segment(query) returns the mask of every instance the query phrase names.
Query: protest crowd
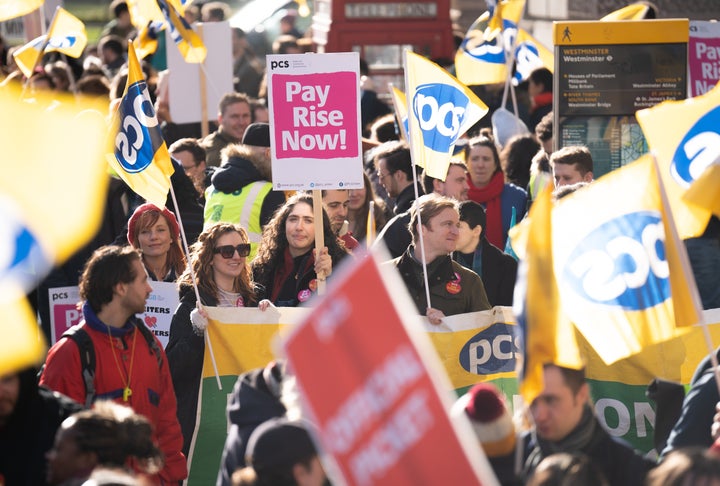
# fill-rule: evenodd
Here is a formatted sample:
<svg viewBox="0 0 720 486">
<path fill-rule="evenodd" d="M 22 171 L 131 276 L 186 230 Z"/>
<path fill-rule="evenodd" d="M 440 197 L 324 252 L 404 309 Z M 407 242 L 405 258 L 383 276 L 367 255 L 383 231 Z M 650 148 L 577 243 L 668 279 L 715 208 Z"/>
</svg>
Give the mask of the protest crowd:
<svg viewBox="0 0 720 486">
<path fill-rule="evenodd" d="M 112 19 L 95 45 L 87 45 L 77 57 L 49 48 L 30 63 L 0 39 L 0 90 L 50 114 L 65 96 L 98 104 L 116 150 L 143 156 L 143 134 L 153 142 L 148 161 L 167 183 L 144 193 L 126 181 L 121 158 L 104 166 L 92 233 L 24 288 L 43 344 L 41 359 L 0 366 L 0 486 L 21 485 L 177 484 L 260 485 L 399 484 L 383 477 L 391 457 L 406 469 L 403 484 L 437 484 L 401 461 L 416 440 L 439 453 L 447 444 L 423 442 L 422 433 L 446 419 L 406 420 L 394 413 L 384 442 L 366 430 L 393 403 L 412 404 L 410 383 L 425 375 L 428 361 L 450 371 L 463 357 L 422 356 L 398 352 L 361 374 L 362 384 L 325 424 L 314 414 L 324 407 L 306 398 L 316 386 L 280 352 L 231 375 L 231 390 L 216 391 L 220 405 L 205 401 L 226 365 L 214 326 L 229 312 L 245 312 L 249 325 L 277 323 L 285 308 L 313 309 L 353 265 L 375 259 L 379 273 L 394 275 L 389 293 L 408 332 L 427 334 L 440 351 L 441 332 L 480 332 L 491 325 L 511 328 L 511 336 L 477 341 L 475 365 L 481 371 L 492 353 L 512 356 L 513 367 L 473 373 L 474 378 L 441 391 L 445 417 L 463 445 L 457 459 L 471 464 L 476 477 L 463 477 L 459 484 L 542 485 L 720 485 L 720 397 L 716 351 L 702 351 L 690 366 L 691 381 L 659 376 L 636 385 L 655 405 L 644 449 L 625 439 L 601 412 L 616 396 L 594 401 L 593 388 L 604 378 L 567 350 L 595 345 L 579 324 L 578 312 L 588 312 L 604 328 L 603 312 L 558 310 L 568 287 L 552 274 L 557 255 L 550 246 L 564 228 L 586 228 L 613 199 L 644 196 L 645 186 L 625 192 L 620 183 L 600 196 L 603 180 L 621 173 L 596 178 L 597 161 L 587 146 L 553 144 L 553 66 L 535 66 L 516 87 L 521 108 L 509 133 L 492 116 L 512 104 L 478 97 L 483 112 L 450 144 L 441 173 L 417 163 L 410 110 L 400 111 L 361 58 L 357 76 L 361 182 L 348 189 L 283 190 L 273 183 L 275 133 L 267 56 L 313 53 L 311 34 L 298 31 L 295 9 L 282 18 L 280 35 L 261 46 L 238 27 L 231 27 L 233 91 L 220 94 L 218 106 L 209 107 L 208 123 L 174 123 L 165 50 L 176 49 L 154 25 L 133 24 L 128 0 L 112 1 Z M 643 266 L 637 260 L 619 274 L 601 249 L 589 248 L 575 278 L 591 300 L 596 285 L 606 292 L 640 287 L 643 272 L 672 290 L 677 318 L 681 286 L 699 315 L 720 307 L 720 219 L 708 210 L 699 233 L 675 246 L 663 215 L 654 225 L 663 235 L 637 229 L 641 243 L 656 258 Z M 177 30 L 181 52 L 198 52 L 192 36 L 196 23 L 227 22 L 231 13 L 225 2 L 191 3 L 178 12 L 174 0 L 158 0 L 169 27 Z M 53 294 L 77 286 L 76 324 L 56 331 Z M 126 139 L 128 118 L 113 126 L 113 115 L 143 109 L 148 123 L 136 141 Z M 391 315 L 359 287 L 343 297 L 371 312 L 380 324 Z M 274 339 L 259 331 L 224 347 L 270 348 Z M 170 331 L 162 343 L 145 312 L 166 313 Z M 634 163 L 634 180 L 655 181 L 655 165 Z M 166 309 L 152 291 L 161 285 L 171 286 L 175 307 Z M 567 346 L 561 323 L 578 323 L 577 344 Z M 201 430 L 212 420 L 223 432 L 214 445 Z M 640 1 L 639 20 L 656 18 L 656 7 Z M 637 259 L 637 253 L 609 245 L 616 258 Z M 368 440 L 369 446 L 353 456 L 346 451 L 354 441 Z M 345 363 L 328 360 L 323 366 L 343 377 Z M 329 319 L 345 320 L 339 296 Z M 673 266 L 676 253 L 685 257 L 684 273 Z M 343 385 L 318 376 L 328 390 Z M 307 350 L 321 360 L 327 349 Z M 621 354 L 619 342 L 615 361 L 639 352 Z M 141 41 L 154 38 L 155 52 Z M 448 461 L 433 456 L 432 468 Z"/>
</svg>

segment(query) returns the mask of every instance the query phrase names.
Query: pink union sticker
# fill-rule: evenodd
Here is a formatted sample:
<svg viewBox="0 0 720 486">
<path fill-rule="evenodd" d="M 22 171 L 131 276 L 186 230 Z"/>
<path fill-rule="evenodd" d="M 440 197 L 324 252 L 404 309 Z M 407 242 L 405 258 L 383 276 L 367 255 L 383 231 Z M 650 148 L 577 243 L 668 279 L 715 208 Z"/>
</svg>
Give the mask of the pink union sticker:
<svg viewBox="0 0 720 486">
<path fill-rule="evenodd" d="M 358 138 L 357 96 L 359 92 L 355 72 L 342 72 L 300 75 L 274 74 L 272 91 L 275 129 L 273 141 L 277 158 L 304 158 L 325 159 L 359 157 Z"/>
</svg>

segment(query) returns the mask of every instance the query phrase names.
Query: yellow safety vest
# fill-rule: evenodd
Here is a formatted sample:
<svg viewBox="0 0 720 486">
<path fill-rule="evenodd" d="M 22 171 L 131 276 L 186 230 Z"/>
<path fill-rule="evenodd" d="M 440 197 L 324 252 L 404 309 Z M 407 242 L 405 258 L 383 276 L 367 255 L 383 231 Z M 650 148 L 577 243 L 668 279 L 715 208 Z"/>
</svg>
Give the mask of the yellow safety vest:
<svg viewBox="0 0 720 486">
<path fill-rule="evenodd" d="M 206 200 L 204 210 L 204 230 L 218 222 L 226 222 L 241 225 L 248 233 L 251 250 L 249 257 L 250 261 L 255 255 L 262 236 L 262 229 L 260 221 L 261 208 L 265 198 L 272 189 L 272 183 L 265 181 L 255 181 L 232 193 L 226 193 L 216 190 L 212 185 L 206 189 L 205 196 Z"/>
</svg>

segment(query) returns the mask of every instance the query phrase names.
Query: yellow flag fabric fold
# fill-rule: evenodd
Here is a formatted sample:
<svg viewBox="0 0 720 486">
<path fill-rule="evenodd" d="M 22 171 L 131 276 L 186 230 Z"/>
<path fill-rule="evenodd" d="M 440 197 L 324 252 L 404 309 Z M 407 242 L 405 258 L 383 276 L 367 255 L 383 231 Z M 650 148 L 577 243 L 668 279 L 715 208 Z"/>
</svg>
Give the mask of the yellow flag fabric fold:
<svg viewBox="0 0 720 486">
<path fill-rule="evenodd" d="M 124 95 L 115 116 L 118 121 L 118 131 L 115 140 L 114 152 L 105 156 L 112 169 L 138 194 L 158 207 L 164 208 L 170 186 L 170 178 L 174 170 L 167 147 L 162 135 L 142 72 L 132 43 L 128 44 L 128 79 Z"/>
<path fill-rule="evenodd" d="M 441 67 L 425 58 L 410 51 L 405 51 L 405 66 L 407 85 L 406 93 L 408 104 L 408 132 L 413 160 L 416 165 L 423 167 L 430 176 L 444 181 L 449 167 L 449 160 L 457 140 L 462 135 L 488 112 L 488 108 L 472 91 Z"/>
<path fill-rule="evenodd" d="M 407 133 L 408 131 L 408 109 L 406 95 L 396 87 L 392 85 L 391 89 L 393 106 L 396 118 L 399 124 L 402 137 L 406 140 L 408 139 Z"/>
<path fill-rule="evenodd" d="M 0 346 L 0 375 L 41 361 L 45 347 L 36 320 L 24 296 L 43 279 L 54 265 L 63 263 L 93 237 L 101 223 L 108 181 L 108 175 L 102 159 L 109 146 L 108 127 L 104 117 L 106 105 L 95 106 L 56 94 L 50 99 L 39 93 L 32 102 L 20 101 L 20 91 L 7 87 L 0 91 L 0 106 L 13 116 L 0 117 L 0 144 L 4 151 L 3 175 L 0 179 L 0 235 L 3 256 L 0 260 L 0 307 L 4 320 L 4 338 Z M 42 123 L 42 143 L 38 143 L 37 133 L 27 127 L 35 127 Z M 33 184 L 27 185 L 30 176 Z"/>
<path fill-rule="evenodd" d="M 515 304 L 514 309 L 523 337 L 523 358 L 520 364 L 520 391 L 526 404 L 530 404 L 543 388 L 543 364 L 550 363 L 569 368 L 580 369 L 584 365 L 575 336 L 573 326 L 561 310 L 557 285 L 553 265 L 553 254 L 552 187 L 546 187 L 532 205 L 528 218 L 528 239 L 523 258 L 520 262 L 514 300 Z"/>
<path fill-rule="evenodd" d="M 41 51 L 47 40 L 44 52 L 56 51 L 77 59 L 82 55 L 87 43 L 85 24 L 62 7 L 58 7 L 47 35 L 37 37 L 13 53 L 16 63 L 25 76 L 29 77 L 38 61 L 42 55 Z"/>
<path fill-rule="evenodd" d="M 716 216 L 720 217 L 720 163 L 715 163 L 706 169 L 691 185 L 683 196 L 683 200 L 691 204 L 711 212 Z"/>
<path fill-rule="evenodd" d="M 639 3 L 632 4 L 614 11 L 601 18 L 600 21 L 610 21 L 633 20 L 643 20 L 650 7 Z"/>
<path fill-rule="evenodd" d="M 462 82 L 468 85 L 476 85 L 500 83 L 504 83 L 508 75 L 507 64 L 509 55 L 517 35 L 518 25 L 525 6 L 525 0 L 504 0 L 493 9 L 485 12 L 479 16 L 469 29 L 456 54 L 455 63 L 457 78 Z"/>
<path fill-rule="evenodd" d="M 645 347 L 678 336 L 676 326 L 690 326 L 700 322 L 701 310 L 698 294 L 683 245 L 677 236 L 653 157 L 646 155 L 636 161 L 605 176 L 560 201 L 553 212 L 553 259 L 564 311 L 605 362 L 609 364 L 638 352 Z"/>
<path fill-rule="evenodd" d="M 44 358 L 46 350 L 46 343 L 38 325 L 32 309 L 26 299 L 23 297 L 13 301 L 0 302 L 0 310 L 3 316 L 3 320 L 0 324 L 0 330 L 5 338 L 0 341 L 0 376 L 18 371 L 30 366 L 39 364 Z"/>
<path fill-rule="evenodd" d="M 515 59 L 516 65 L 515 74 L 513 80 L 515 85 L 527 79 L 531 72 L 535 69 L 544 67 L 553 72 L 554 70 L 554 55 L 536 39 L 523 29 L 518 29 L 518 35 L 515 50 Z"/>
<path fill-rule="evenodd" d="M 680 101 L 666 101 L 651 108 L 637 111 L 636 116 L 651 150 L 655 153 L 659 163 L 660 171 L 680 237 L 684 239 L 701 235 L 705 229 L 710 216 L 710 210 L 700 206 L 689 204 L 683 197 L 688 188 L 720 156 L 720 86 L 716 86 L 706 94 Z"/>
<path fill-rule="evenodd" d="M 55 94 L 52 99 L 37 95 L 32 103 L 19 101 L 20 94 L 13 89 L 0 90 L 0 106 L 13 116 L 0 117 L 0 143 L 4 151 L 3 175 L 0 179 L 0 193 L 3 234 L 13 236 L 5 241 L 15 243 L 11 259 L 0 262 L 0 282 L 6 281 L 9 273 L 17 276 L 16 272 L 28 275 L 26 290 L 31 289 L 49 269 L 42 266 L 65 261 L 94 235 L 101 221 L 107 185 L 107 172 L 102 160 L 108 146 L 108 126 L 100 110 L 106 111 L 106 106 L 82 105 L 72 97 L 64 98 Z M 38 143 L 36 133 L 27 127 L 37 126 L 41 121 L 43 128 L 43 141 Z M 28 189 L 28 174 L 34 174 L 32 191 Z M 1 268 L 8 261 L 13 263 L 9 268 Z M 72 147 L 72 150 L 59 150 L 63 147 Z"/>
<path fill-rule="evenodd" d="M 44 0 L 4 0 L 0 2 L 0 21 L 4 21 L 25 15 L 40 7 L 44 2 Z"/>
<path fill-rule="evenodd" d="M 205 59 L 207 51 L 201 38 L 193 31 L 191 26 L 187 22 L 179 13 L 174 4 L 166 0 L 157 0 L 157 4 L 164 15 L 172 38 L 178 47 L 185 61 L 189 63 L 202 63 Z"/>
</svg>

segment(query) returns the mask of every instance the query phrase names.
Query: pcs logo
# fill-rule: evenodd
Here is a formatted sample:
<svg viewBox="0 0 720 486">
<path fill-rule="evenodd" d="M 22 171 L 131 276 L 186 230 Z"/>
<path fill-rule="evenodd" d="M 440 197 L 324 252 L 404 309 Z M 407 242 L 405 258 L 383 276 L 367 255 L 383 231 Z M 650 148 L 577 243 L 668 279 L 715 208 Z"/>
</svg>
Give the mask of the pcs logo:
<svg viewBox="0 0 720 486">
<path fill-rule="evenodd" d="M 720 107 L 715 107 L 698 120 L 686 134 L 680 143 L 672 159 L 670 170 L 675 181 L 683 187 L 687 187 L 702 174 L 704 170 L 716 160 L 720 155 Z"/>
<path fill-rule="evenodd" d="M 145 81 L 139 81 L 130 86 L 119 108 L 120 124 L 119 131 L 115 139 L 115 157 L 123 169 L 129 173 L 137 173 L 146 169 L 152 162 L 155 152 L 161 147 L 164 142 L 158 128 L 158 122 L 153 109 Z"/>
<path fill-rule="evenodd" d="M 0 289 L 5 293 L 6 287 L 20 285 L 22 289 L 28 291 L 38 282 L 34 281 L 39 275 L 43 276 L 51 267 L 51 263 L 48 259 L 34 234 L 19 218 L 14 216 L 20 213 L 14 202 L 8 199 L 0 198 L 0 213 L 4 216 L 0 222 Z"/>
<path fill-rule="evenodd" d="M 665 235 L 660 213 L 655 211 L 638 211 L 617 217 L 597 227 L 580 242 L 570 254 L 562 270 L 562 283 L 576 295 L 585 300 L 597 304 L 620 307 L 626 310 L 639 311 L 654 307 L 670 298 L 669 267 L 665 252 Z"/>
<path fill-rule="evenodd" d="M 437 83 L 419 85 L 412 101 L 412 110 L 422 132 L 424 145 L 431 150 L 442 153 L 447 153 L 458 138 L 465 117 L 469 99 L 461 90 L 449 85 Z"/>
<path fill-rule="evenodd" d="M 519 331 L 517 326 L 501 323 L 497 323 L 481 331 L 470 339 L 463 347 L 460 353 L 459 360 L 462 368 L 470 373 L 480 375 L 487 375 L 515 371 L 516 361 L 519 351 Z"/>
<path fill-rule="evenodd" d="M 288 68 L 290 67 L 289 62 L 288 60 L 272 60 L 270 63 L 270 69 L 273 70 L 277 69 Z"/>
</svg>

